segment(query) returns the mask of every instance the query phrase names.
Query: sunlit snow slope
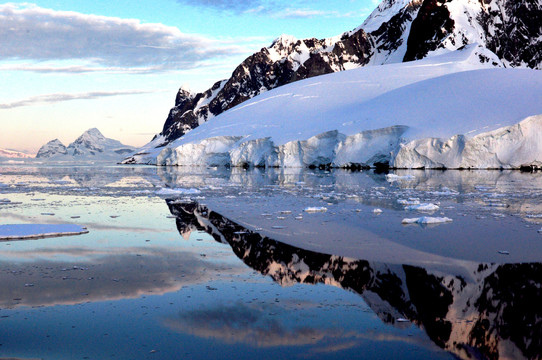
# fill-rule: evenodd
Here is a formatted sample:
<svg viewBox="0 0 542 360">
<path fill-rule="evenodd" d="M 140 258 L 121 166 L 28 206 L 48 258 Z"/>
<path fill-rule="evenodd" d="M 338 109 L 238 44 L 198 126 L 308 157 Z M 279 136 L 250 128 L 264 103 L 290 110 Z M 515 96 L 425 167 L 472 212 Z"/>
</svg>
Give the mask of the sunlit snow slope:
<svg viewBox="0 0 542 360">
<path fill-rule="evenodd" d="M 530 118 L 523 126 L 491 132 L 500 128 L 515 125 L 530 116 L 542 114 L 542 72 L 537 70 L 484 67 L 478 57 L 487 50 L 474 44 L 461 50 L 413 62 L 361 68 L 317 77 L 286 85 L 253 98 L 203 124 L 167 146 L 149 153 L 148 161 L 159 165 L 240 166 L 272 166 L 295 167 L 329 165 L 341 167 L 387 164 L 393 167 L 460 168 L 517 168 L 523 165 L 540 165 L 542 160 L 542 147 L 538 138 L 542 130 L 542 117 Z"/>
</svg>

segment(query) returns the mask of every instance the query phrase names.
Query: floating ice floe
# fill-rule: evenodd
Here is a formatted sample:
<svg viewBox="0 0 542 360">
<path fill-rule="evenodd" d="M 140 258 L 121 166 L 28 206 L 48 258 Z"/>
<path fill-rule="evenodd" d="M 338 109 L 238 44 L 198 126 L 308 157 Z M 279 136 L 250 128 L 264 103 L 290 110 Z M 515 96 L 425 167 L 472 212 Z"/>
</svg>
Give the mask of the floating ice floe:
<svg viewBox="0 0 542 360">
<path fill-rule="evenodd" d="M 416 211 L 435 211 L 439 209 L 439 206 L 435 204 L 431 203 L 420 203 L 422 204 L 418 204 L 410 205 L 405 207 L 405 210 Z"/>
<path fill-rule="evenodd" d="M 402 220 L 402 224 L 421 224 L 425 225 L 430 224 L 439 224 L 443 223 L 452 222 L 453 220 L 449 218 L 445 217 L 427 217 L 423 216 L 425 217 L 415 218 L 406 218 Z"/>
<path fill-rule="evenodd" d="M 404 175 L 402 176 L 394 174 L 386 174 L 386 180 L 389 182 L 393 182 L 402 180 L 405 181 L 410 181 L 415 180 L 415 176 L 411 175 Z"/>
<path fill-rule="evenodd" d="M 405 205 L 415 205 L 420 204 L 420 200 L 417 198 L 409 198 L 407 199 L 398 199 L 397 202 L 398 204 Z"/>
<path fill-rule="evenodd" d="M 454 196 L 459 195 L 459 192 L 448 188 L 449 187 L 443 187 L 439 190 L 441 191 L 431 191 L 426 194 L 428 194 L 438 196 Z"/>
<path fill-rule="evenodd" d="M 308 207 L 304 209 L 304 212 L 310 213 L 321 212 L 326 212 L 328 209 L 325 207 Z"/>
<path fill-rule="evenodd" d="M 158 195 L 176 195 L 197 194 L 201 193 L 201 191 L 197 189 L 192 188 L 188 189 L 182 188 L 162 188 L 155 193 Z"/>
<path fill-rule="evenodd" d="M 0 226 L 0 240 L 30 239 L 50 237 L 54 237 L 85 234 L 89 232 L 86 227 L 73 224 L 5 224 Z"/>
<path fill-rule="evenodd" d="M 377 208 L 375 209 L 373 209 L 373 213 L 376 214 L 381 214 L 383 211 L 381 209 Z"/>
</svg>

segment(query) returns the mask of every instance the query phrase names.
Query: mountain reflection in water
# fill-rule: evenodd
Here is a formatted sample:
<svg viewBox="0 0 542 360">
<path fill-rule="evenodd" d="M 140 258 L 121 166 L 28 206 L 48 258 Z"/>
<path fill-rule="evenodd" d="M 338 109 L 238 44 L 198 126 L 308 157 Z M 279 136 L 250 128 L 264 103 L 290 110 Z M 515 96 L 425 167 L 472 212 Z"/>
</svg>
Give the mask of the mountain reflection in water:
<svg viewBox="0 0 542 360">
<path fill-rule="evenodd" d="M 445 269 L 438 267 L 389 264 L 320 253 L 291 246 L 260 235 L 197 203 L 169 199 L 167 203 L 172 214 L 176 216 L 176 223 L 179 233 L 186 238 L 193 231 L 204 231 L 211 235 L 216 241 L 230 245 L 234 253 L 247 265 L 283 286 L 299 283 L 331 285 L 358 293 L 384 323 L 397 324 L 407 319 L 423 329 L 435 344 L 461 358 L 520 358 L 533 359 L 542 357 L 542 309 L 538 303 L 542 295 L 542 263 L 501 264 L 481 264 L 465 261 L 461 262 L 456 273 L 452 267 Z"/>
</svg>

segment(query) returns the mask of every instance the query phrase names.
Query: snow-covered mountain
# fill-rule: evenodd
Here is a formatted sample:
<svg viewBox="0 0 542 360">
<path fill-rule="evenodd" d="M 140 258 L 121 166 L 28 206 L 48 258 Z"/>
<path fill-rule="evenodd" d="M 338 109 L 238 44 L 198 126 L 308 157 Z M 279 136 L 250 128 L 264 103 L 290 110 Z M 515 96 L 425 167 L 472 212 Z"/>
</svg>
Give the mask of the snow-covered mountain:
<svg viewBox="0 0 542 360">
<path fill-rule="evenodd" d="M 300 40 L 284 35 L 275 40 L 270 47 L 262 49 L 248 58 L 236 68 L 230 78 L 217 82 L 205 92 L 195 94 L 181 87 L 161 133 L 135 155 L 126 159 L 125 163 L 152 163 L 154 150 L 171 142 L 210 119 L 259 94 L 295 81 L 320 75 L 372 65 L 380 65 L 420 59 L 459 49 L 469 44 L 480 44 L 477 62 L 496 66 L 542 68 L 542 3 L 538 0 L 509 1 L 505 0 L 450 0 L 446 1 L 428 0 L 384 0 L 360 27 L 333 38 Z"/>
<path fill-rule="evenodd" d="M 20 159 L 32 158 L 33 156 L 29 154 L 20 151 L 5 149 L 0 148 L 0 158 Z"/>
<path fill-rule="evenodd" d="M 37 159 L 49 161 L 74 162 L 102 161 L 113 162 L 119 161 L 129 154 L 133 152 L 135 148 L 131 146 L 123 144 L 117 140 L 104 137 L 102 133 L 97 128 L 93 128 L 86 131 L 67 147 L 57 139 L 50 141 L 40 148 L 36 156 Z"/>
<path fill-rule="evenodd" d="M 505 264 L 489 264 L 450 260 L 447 266 L 442 267 L 428 261 L 415 265 L 388 264 L 310 251 L 280 242 L 248 229 L 198 203 L 167 200 L 169 210 L 175 215 L 178 231 L 187 238 L 190 231 L 206 231 L 218 242 L 229 244 L 236 255 L 247 265 L 283 286 L 290 286 L 296 284 L 324 284 L 350 290 L 360 295 L 382 321 L 394 326 L 405 326 L 405 322 L 412 323 L 423 329 L 435 344 L 462 359 L 527 359 L 538 358 L 542 350 L 541 336 L 542 310 L 538 302 L 542 292 L 542 268 L 539 263 Z"/>
<path fill-rule="evenodd" d="M 50 141 L 41 147 L 37 153 L 36 158 L 51 158 L 57 156 L 63 155 L 67 155 L 67 149 L 63 143 L 57 139 L 55 139 Z"/>
<path fill-rule="evenodd" d="M 518 122 L 542 112 L 542 72 L 538 70 L 496 68 L 486 64 L 484 68 L 478 61 L 480 55 L 488 51 L 483 47 L 471 45 L 459 50 L 412 62 L 360 68 L 321 76 L 289 84 L 267 92 L 244 103 L 199 126 L 182 137 L 148 155 L 157 165 L 221 166 L 309 167 L 314 166 L 357 167 L 387 165 L 394 167 L 459 168 L 517 168 L 523 166 L 539 166 L 542 156 L 541 136 L 542 116 L 531 117 L 518 127 Z"/>
</svg>

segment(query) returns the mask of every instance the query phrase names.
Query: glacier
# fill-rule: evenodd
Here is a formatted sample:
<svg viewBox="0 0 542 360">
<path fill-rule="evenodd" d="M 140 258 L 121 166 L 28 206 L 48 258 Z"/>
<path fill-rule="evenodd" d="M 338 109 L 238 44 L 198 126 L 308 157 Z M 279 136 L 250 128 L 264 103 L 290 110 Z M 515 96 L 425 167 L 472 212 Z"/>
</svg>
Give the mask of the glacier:
<svg viewBox="0 0 542 360">
<path fill-rule="evenodd" d="M 502 68 L 480 63 L 479 57 L 489 51 L 477 44 L 422 60 L 349 70 L 303 80 L 274 89 L 253 98 L 219 115 L 162 148 L 150 148 L 145 158 L 148 164 L 186 166 L 292 167 L 372 167 L 382 165 L 398 168 L 479 168 L 516 169 L 524 166 L 539 167 L 542 163 L 541 130 L 542 124 L 542 74 L 539 70 Z"/>
</svg>

